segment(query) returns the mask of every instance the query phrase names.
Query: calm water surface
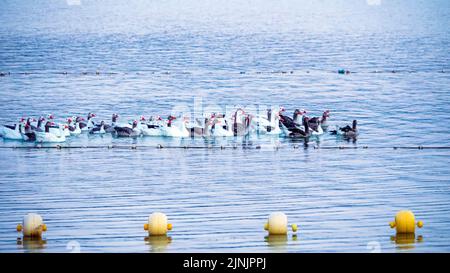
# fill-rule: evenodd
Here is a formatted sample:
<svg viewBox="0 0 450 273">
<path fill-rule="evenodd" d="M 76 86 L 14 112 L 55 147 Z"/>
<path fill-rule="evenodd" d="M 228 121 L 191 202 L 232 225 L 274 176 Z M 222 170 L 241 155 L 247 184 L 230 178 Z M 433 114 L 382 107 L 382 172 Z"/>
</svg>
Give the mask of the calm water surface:
<svg viewBox="0 0 450 273">
<path fill-rule="evenodd" d="M 344 125 L 357 118 L 360 124 L 360 135 L 355 143 L 327 135 L 310 141 L 306 150 L 303 143 L 276 137 L 252 137 L 248 139 L 177 139 L 159 138 L 115 139 L 108 135 L 92 137 L 85 135 L 69 139 L 65 145 L 87 145 L 134 144 L 147 147 L 140 149 L 13 149 L 8 147 L 33 145 L 0 140 L 0 252 L 66 252 L 72 249 L 90 252 L 185 252 L 189 251 L 328 252 L 365 252 L 376 250 L 391 252 L 450 252 L 450 150 L 393 150 L 393 146 L 450 146 L 450 128 L 446 125 L 450 108 L 449 1 L 212 1 L 95 1 L 81 1 L 81 5 L 67 5 L 76 1 L 53 1 L 0 1 L 0 72 L 6 74 L 0 78 L 0 124 L 13 123 L 20 117 L 54 113 L 59 119 L 96 112 L 99 120 L 109 120 L 113 112 L 119 112 L 125 121 L 142 115 L 167 114 L 185 107 L 193 110 L 195 102 L 202 101 L 199 111 L 236 105 L 282 105 L 287 109 L 304 108 L 316 116 L 327 108 L 332 112 L 331 125 Z M 49 228 L 42 241 L 18 241 L 15 226 L 28 211 L 41 213 Z M 412 238 L 395 237 L 388 224 L 399 209 L 410 209 L 426 224 Z M 299 224 L 298 237 L 267 237 L 262 225 L 272 211 L 285 211 L 290 222 Z M 153 211 L 165 211 L 174 227 L 168 238 L 147 238 L 142 226 Z M 238 149 L 154 149 L 158 143 L 164 146 L 237 145 Z M 312 149 L 331 146 L 370 147 L 366 149 Z M 339 67 L 353 71 L 348 75 L 336 74 Z"/>
</svg>

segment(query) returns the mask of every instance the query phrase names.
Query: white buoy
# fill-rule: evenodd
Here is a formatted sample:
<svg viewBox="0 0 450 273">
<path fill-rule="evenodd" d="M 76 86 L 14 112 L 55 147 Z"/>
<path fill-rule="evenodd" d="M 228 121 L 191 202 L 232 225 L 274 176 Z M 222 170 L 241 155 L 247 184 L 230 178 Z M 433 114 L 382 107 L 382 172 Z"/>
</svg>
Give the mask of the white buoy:
<svg viewBox="0 0 450 273">
<path fill-rule="evenodd" d="M 21 232 L 22 232 L 24 237 L 34 237 L 38 238 L 42 237 L 42 233 L 46 231 L 47 230 L 47 226 L 43 223 L 43 220 L 41 216 L 37 214 L 33 213 L 30 213 L 24 216 L 22 224 L 17 225 L 16 231 Z"/>
<path fill-rule="evenodd" d="M 166 235 L 167 231 L 172 229 L 172 224 L 168 223 L 168 220 L 166 215 L 162 213 L 158 212 L 155 212 L 150 215 L 148 219 L 148 223 L 144 224 L 144 230 L 148 230 L 149 236 L 158 235 Z"/>
<path fill-rule="evenodd" d="M 264 227 L 264 229 L 268 231 L 270 236 L 271 235 L 283 235 L 287 234 L 288 223 L 287 216 L 282 212 L 274 212 L 269 215 L 269 218 L 267 222 Z M 291 227 L 294 233 L 297 231 L 297 225 L 292 223 Z"/>
</svg>

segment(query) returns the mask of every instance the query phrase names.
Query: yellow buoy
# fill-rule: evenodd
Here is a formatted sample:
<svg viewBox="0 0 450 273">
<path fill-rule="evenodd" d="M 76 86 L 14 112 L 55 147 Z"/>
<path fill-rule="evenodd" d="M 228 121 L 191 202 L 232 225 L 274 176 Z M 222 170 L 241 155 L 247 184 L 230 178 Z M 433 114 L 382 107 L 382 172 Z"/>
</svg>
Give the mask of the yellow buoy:
<svg viewBox="0 0 450 273">
<path fill-rule="evenodd" d="M 288 222 L 287 217 L 284 213 L 280 212 L 274 212 L 269 215 L 269 218 L 267 222 L 264 226 L 264 229 L 268 231 L 270 235 L 283 235 L 287 234 Z M 294 233 L 295 232 L 296 232 L 298 228 L 296 224 L 292 224 L 291 227 Z"/>
<path fill-rule="evenodd" d="M 390 222 L 390 227 L 392 228 L 396 228 L 396 232 L 399 233 L 415 233 L 415 227 L 417 224 L 417 227 L 422 228 L 423 226 L 423 222 L 421 221 L 415 222 L 415 218 L 414 214 L 410 211 L 404 210 L 405 211 L 400 211 L 396 214 L 394 222 Z"/>
<path fill-rule="evenodd" d="M 23 232 L 23 236 L 26 237 L 34 237 L 38 238 L 42 237 L 42 232 L 43 232 L 47 231 L 47 227 L 43 222 L 43 220 L 41 216 L 37 214 L 33 213 L 30 213 L 24 216 L 22 224 L 18 224 L 16 228 L 17 232 Z"/>
<path fill-rule="evenodd" d="M 166 215 L 162 213 L 158 212 L 155 212 L 150 215 L 148 219 L 148 223 L 144 224 L 144 230 L 148 231 L 149 235 L 166 235 L 168 230 L 172 230 L 172 224 L 168 223 L 168 220 Z"/>
</svg>

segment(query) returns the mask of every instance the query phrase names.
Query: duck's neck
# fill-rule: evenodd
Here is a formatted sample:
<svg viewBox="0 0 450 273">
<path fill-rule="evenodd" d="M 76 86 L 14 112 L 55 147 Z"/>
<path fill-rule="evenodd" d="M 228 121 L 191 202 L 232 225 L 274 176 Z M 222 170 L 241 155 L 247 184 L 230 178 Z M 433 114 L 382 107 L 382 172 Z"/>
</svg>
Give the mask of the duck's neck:
<svg viewBox="0 0 450 273">
<path fill-rule="evenodd" d="M 304 122 L 305 132 L 307 134 L 309 134 L 309 124 L 308 120 L 304 119 L 304 120 L 303 124 Z"/>
</svg>

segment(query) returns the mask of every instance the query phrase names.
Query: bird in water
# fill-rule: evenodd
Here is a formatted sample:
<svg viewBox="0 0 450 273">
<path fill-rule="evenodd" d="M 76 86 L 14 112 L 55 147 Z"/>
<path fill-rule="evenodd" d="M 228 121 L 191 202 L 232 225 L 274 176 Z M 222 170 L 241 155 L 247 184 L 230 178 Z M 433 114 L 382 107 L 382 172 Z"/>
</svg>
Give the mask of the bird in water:
<svg viewBox="0 0 450 273">
<path fill-rule="evenodd" d="M 356 137 L 358 133 L 357 124 L 357 120 L 353 120 L 352 125 L 353 126 L 347 125 L 348 126 L 338 128 L 329 132 L 333 135 L 341 135 L 347 137 Z"/>
<path fill-rule="evenodd" d="M 137 128 L 138 122 L 139 121 L 135 120 L 132 125 L 132 128 L 127 127 L 123 127 L 115 126 L 114 129 L 115 133 L 117 137 L 138 137 L 141 133 L 141 131 Z"/>
<path fill-rule="evenodd" d="M 105 122 L 102 120 L 100 124 L 98 125 L 100 126 L 96 126 L 92 128 L 89 132 L 89 134 L 102 134 L 106 133 L 105 128 Z"/>
</svg>

